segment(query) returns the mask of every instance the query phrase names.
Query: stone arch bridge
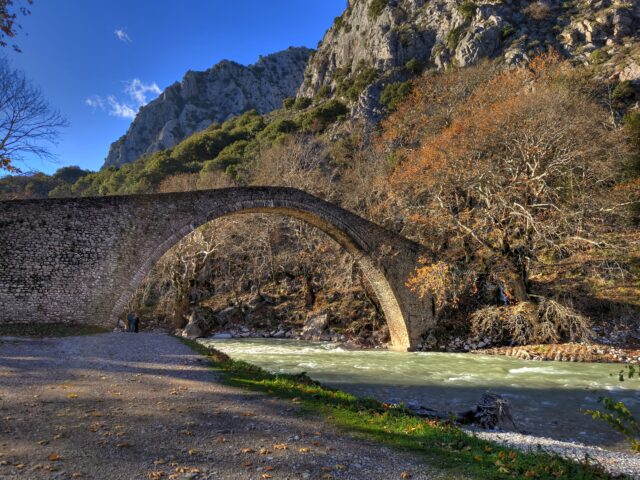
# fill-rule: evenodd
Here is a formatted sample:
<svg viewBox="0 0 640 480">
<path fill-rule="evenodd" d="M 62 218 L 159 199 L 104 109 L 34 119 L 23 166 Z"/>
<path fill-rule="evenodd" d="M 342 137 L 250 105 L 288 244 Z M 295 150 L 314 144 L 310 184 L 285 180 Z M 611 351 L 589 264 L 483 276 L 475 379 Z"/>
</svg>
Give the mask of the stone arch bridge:
<svg viewBox="0 0 640 480">
<path fill-rule="evenodd" d="M 82 198 L 0 201 L 0 322 L 76 322 L 112 327 L 123 312 L 133 292 L 161 256 L 175 244 L 199 226 L 221 216 L 238 213 L 279 213 L 303 220 L 324 231 L 355 257 L 372 286 L 383 309 L 390 331 L 393 348 L 400 350 L 411 350 L 417 346 L 422 335 L 433 323 L 430 299 L 421 300 L 404 286 L 420 255 L 420 246 L 333 204 L 296 189 L 276 187 L 248 187 L 179 193 Z"/>
</svg>

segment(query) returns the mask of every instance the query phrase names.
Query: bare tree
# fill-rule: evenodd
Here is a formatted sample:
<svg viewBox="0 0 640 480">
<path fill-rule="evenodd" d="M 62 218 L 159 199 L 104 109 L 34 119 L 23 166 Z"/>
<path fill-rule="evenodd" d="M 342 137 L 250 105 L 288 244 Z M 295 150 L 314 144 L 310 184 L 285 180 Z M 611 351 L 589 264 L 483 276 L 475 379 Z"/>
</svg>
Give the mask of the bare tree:
<svg viewBox="0 0 640 480">
<path fill-rule="evenodd" d="M 0 170 L 18 171 L 15 162 L 21 160 L 24 155 L 34 155 L 44 159 L 54 157 L 49 149 L 50 145 L 56 143 L 60 129 L 67 126 L 67 122 L 61 114 L 50 106 L 41 93 L 22 73 L 11 68 L 7 60 L 0 58 Z"/>
</svg>

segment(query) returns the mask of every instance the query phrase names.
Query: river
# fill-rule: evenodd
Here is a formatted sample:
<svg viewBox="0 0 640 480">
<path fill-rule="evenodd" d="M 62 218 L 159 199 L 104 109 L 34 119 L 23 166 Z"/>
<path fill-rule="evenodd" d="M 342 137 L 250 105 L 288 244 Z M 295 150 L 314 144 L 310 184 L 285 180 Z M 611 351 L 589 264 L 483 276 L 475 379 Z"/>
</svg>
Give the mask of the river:
<svg viewBox="0 0 640 480">
<path fill-rule="evenodd" d="M 510 399 L 516 423 L 521 430 L 529 434 L 617 449 L 625 448 L 622 437 L 603 424 L 583 414 L 580 410 L 599 407 L 598 400 L 603 394 L 622 400 L 636 415 L 640 414 L 640 380 L 634 379 L 619 382 L 617 374 L 622 366 L 610 364 L 525 361 L 506 357 L 451 353 L 404 353 L 381 350 L 345 350 L 334 344 L 291 340 L 261 339 L 199 339 L 201 343 L 212 346 L 236 359 L 245 360 L 273 372 L 292 373 L 306 372 L 313 379 L 359 396 L 369 396 L 383 401 L 419 404 L 439 410 L 459 411 L 473 407 L 484 391 L 490 390 Z"/>
</svg>

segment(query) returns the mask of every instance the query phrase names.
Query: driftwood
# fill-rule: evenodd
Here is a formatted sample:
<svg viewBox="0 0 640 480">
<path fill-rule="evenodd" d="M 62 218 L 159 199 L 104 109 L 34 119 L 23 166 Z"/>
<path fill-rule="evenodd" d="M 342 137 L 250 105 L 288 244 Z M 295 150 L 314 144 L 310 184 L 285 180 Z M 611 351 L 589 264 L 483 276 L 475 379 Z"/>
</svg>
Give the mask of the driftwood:
<svg viewBox="0 0 640 480">
<path fill-rule="evenodd" d="M 424 407 L 411 409 L 412 412 L 419 416 L 441 420 L 450 420 L 456 423 L 468 425 L 471 424 L 487 429 L 493 429 L 497 428 L 506 431 L 519 431 L 513 419 L 510 404 L 506 399 L 499 395 L 491 392 L 486 392 L 482 396 L 477 405 L 472 409 L 461 412 L 447 412 L 439 411 Z"/>
</svg>

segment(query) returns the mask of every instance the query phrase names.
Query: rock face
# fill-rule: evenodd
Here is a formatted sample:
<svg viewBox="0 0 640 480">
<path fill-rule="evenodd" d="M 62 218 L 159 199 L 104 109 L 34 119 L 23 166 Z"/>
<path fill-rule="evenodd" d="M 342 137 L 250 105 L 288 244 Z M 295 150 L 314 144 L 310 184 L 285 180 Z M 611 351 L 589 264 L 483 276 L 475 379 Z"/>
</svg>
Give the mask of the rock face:
<svg viewBox="0 0 640 480">
<path fill-rule="evenodd" d="M 254 108 L 261 113 L 266 113 L 280 107 L 284 98 L 294 96 L 302 80 L 302 75 L 311 50 L 301 47 L 288 49 L 262 58 L 253 65 L 245 66 L 226 60 L 203 72 L 188 71 L 182 80 L 171 85 L 156 99 L 140 109 L 126 134 L 111 145 L 104 167 L 119 166 L 133 161 L 142 155 L 171 147 L 190 135 L 207 127 L 213 122 L 220 122 Z"/>
<path fill-rule="evenodd" d="M 385 83 L 405 80 L 426 68 L 443 69 L 450 65 L 466 66 L 487 58 L 502 58 L 505 64 L 512 65 L 528 58 L 542 49 L 553 48 L 564 54 L 587 61 L 591 52 L 599 48 L 625 44 L 640 30 L 640 2 L 619 0 L 579 0 L 572 2 L 557 0 L 506 0 L 497 2 L 490 0 L 349 0 L 348 7 L 327 32 L 317 50 L 310 59 L 297 97 L 331 96 L 343 89 L 345 84 L 356 84 L 359 78 L 375 69 L 376 79 L 363 90 L 353 107 L 353 113 L 366 116 L 375 115 L 375 101 Z"/>
</svg>

